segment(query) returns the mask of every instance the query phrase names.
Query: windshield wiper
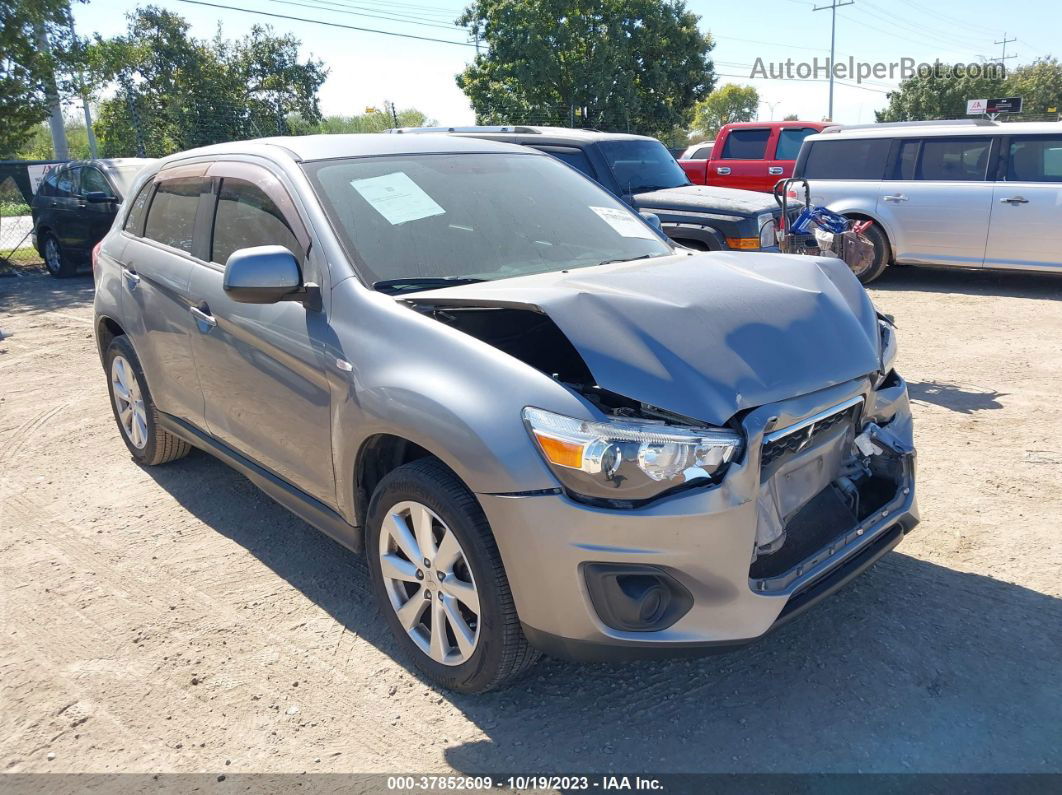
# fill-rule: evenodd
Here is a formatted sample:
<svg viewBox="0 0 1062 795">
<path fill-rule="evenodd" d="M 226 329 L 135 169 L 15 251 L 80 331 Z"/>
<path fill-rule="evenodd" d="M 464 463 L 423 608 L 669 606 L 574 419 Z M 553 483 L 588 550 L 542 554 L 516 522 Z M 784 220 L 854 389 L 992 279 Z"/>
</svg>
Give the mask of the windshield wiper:
<svg viewBox="0 0 1062 795">
<path fill-rule="evenodd" d="M 668 256 L 663 254 L 658 255 L 652 254 L 646 254 L 628 258 L 620 258 L 610 259 L 597 263 L 597 266 L 600 266 L 615 263 L 632 261 L 650 258 L 654 258 L 660 256 Z"/>
<path fill-rule="evenodd" d="M 454 276 L 450 277 L 427 277 L 411 276 L 377 281 L 372 284 L 373 289 L 388 293 L 423 290 L 435 287 L 446 287 L 478 283 L 488 281 L 480 278 Z"/>
</svg>

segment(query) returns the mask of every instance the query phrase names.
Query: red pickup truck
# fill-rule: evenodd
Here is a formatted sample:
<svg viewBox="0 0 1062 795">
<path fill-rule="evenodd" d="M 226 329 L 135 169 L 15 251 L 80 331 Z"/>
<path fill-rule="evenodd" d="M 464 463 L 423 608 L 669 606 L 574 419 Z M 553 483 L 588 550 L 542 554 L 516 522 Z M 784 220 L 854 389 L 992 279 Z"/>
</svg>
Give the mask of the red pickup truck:
<svg viewBox="0 0 1062 795">
<path fill-rule="evenodd" d="M 777 180 L 791 176 L 803 139 L 832 125 L 822 122 L 784 121 L 780 122 L 751 122 L 727 124 L 719 131 L 708 159 L 682 159 L 678 161 L 692 183 L 765 192 L 771 192 Z"/>
</svg>

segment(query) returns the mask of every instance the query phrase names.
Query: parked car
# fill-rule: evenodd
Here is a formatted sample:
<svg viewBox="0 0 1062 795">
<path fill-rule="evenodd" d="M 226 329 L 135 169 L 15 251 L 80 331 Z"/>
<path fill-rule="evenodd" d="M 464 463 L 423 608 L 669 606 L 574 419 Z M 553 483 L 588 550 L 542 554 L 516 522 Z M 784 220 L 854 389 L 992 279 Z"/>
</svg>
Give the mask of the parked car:
<svg viewBox="0 0 1062 795">
<path fill-rule="evenodd" d="M 791 176 L 803 139 L 830 125 L 819 122 L 786 121 L 781 122 L 756 122 L 727 124 L 722 127 L 706 159 L 699 157 L 689 157 L 678 160 L 680 165 L 692 183 L 771 193 L 778 180 Z"/>
<path fill-rule="evenodd" d="M 88 266 L 90 251 L 106 234 L 131 183 L 142 168 L 157 161 L 151 159 L 121 158 L 70 162 L 51 170 L 40 183 L 31 205 L 33 224 L 32 243 L 43 258 L 48 272 L 55 277 L 73 276 L 82 265 Z"/>
<path fill-rule="evenodd" d="M 697 253 L 671 244 L 620 200 L 560 162 L 530 148 L 466 137 L 435 135 L 326 135 L 229 143 L 176 155 L 148 168 L 96 253 L 95 332 L 119 431 L 134 459 L 145 466 L 174 461 L 197 446 L 231 465 L 294 513 L 368 559 L 372 587 L 398 643 L 430 679 L 471 693 L 501 686 L 530 667 L 540 651 L 589 660 L 680 653 L 744 644 L 791 619 L 880 558 L 916 524 L 911 416 L 905 383 L 894 370 L 895 336 L 840 260 L 727 252 Z"/>
<path fill-rule="evenodd" d="M 681 164 L 683 160 L 705 160 L 710 159 L 714 144 L 714 140 L 694 144 L 686 148 L 677 158 Z"/>
<path fill-rule="evenodd" d="M 391 132 L 407 134 L 447 132 L 451 134 L 519 144 L 553 155 L 597 182 L 636 210 L 657 216 L 666 235 L 685 246 L 700 250 L 778 251 L 776 232 L 781 211 L 774 199 L 749 192 L 692 185 L 663 144 L 653 137 L 562 128 L 516 126 L 500 127 L 402 128 Z"/>
<path fill-rule="evenodd" d="M 795 174 L 810 181 L 812 202 L 851 217 L 874 221 L 867 233 L 876 244 L 875 264 L 862 279 L 867 282 L 880 275 L 890 263 L 1062 272 L 1062 253 L 1057 242 L 1062 215 L 1062 123 L 1003 123 L 972 121 L 940 124 L 895 124 L 825 132 L 806 139 Z"/>
</svg>

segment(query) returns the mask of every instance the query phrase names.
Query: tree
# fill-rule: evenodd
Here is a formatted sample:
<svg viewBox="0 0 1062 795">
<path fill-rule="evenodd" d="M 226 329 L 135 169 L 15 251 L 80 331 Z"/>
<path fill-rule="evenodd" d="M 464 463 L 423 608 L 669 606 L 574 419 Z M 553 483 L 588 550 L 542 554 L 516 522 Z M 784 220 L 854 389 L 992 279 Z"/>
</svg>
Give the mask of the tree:
<svg viewBox="0 0 1062 795">
<path fill-rule="evenodd" d="M 82 56 L 73 35 L 68 0 L 1 0 L 0 5 L 0 120 L 0 155 L 9 156 L 31 136 L 35 127 L 49 116 L 52 94 L 69 88 L 70 76 Z M 40 37 L 43 32 L 49 38 L 49 49 L 41 47 Z"/>
<path fill-rule="evenodd" d="M 1062 64 L 1053 57 L 1038 58 L 1031 64 L 1019 67 L 1011 73 L 1006 82 L 1007 90 L 1006 96 L 1019 96 L 1023 98 L 1023 115 L 1038 115 L 1050 113 L 1049 108 L 1062 108 Z"/>
<path fill-rule="evenodd" d="M 189 23 L 176 13 L 148 5 L 130 14 L 128 34 L 110 39 L 97 39 L 90 49 L 90 59 L 95 73 L 118 88 L 114 95 L 100 102 L 97 127 L 105 156 L 136 154 L 156 156 L 211 143 L 288 132 L 286 120 L 292 113 L 312 124 L 321 119 L 316 92 L 328 73 L 320 61 L 298 59 L 299 40 L 290 35 L 276 36 L 269 27 L 254 26 L 248 36 L 236 42 L 225 40 L 220 32 L 211 40 L 198 40 L 188 35 Z"/>
<path fill-rule="evenodd" d="M 887 94 L 889 104 L 885 110 L 876 112 L 877 122 L 887 122 L 961 118 L 965 115 L 967 99 L 996 97 L 1005 95 L 1004 81 L 1001 77 L 985 76 L 954 75 L 947 66 L 934 70 L 926 76 L 916 76 L 902 82 L 898 90 Z"/>
<path fill-rule="evenodd" d="M 288 125 L 292 133 L 297 135 L 321 133 L 326 134 L 359 133 L 379 133 L 395 126 L 396 114 L 399 127 L 416 127 L 433 126 L 437 123 L 421 111 L 411 108 L 394 110 L 388 105 L 382 109 L 351 116 L 336 115 L 325 117 L 318 123 L 309 122 L 298 116 L 289 117 Z"/>
<path fill-rule="evenodd" d="M 457 77 L 457 83 L 471 101 L 479 123 L 531 123 L 582 126 L 662 135 L 688 124 L 692 106 L 709 92 L 716 81 L 709 53 L 715 43 L 698 29 L 698 17 L 688 11 L 681 0 L 475 0 L 456 22 L 469 27 L 487 49 Z"/>
<path fill-rule="evenodd" d="M 751 121 L 755 118 L 759 103 L 759 97 L 756 88 L 727 84 L 696 105 L 693 126 L 702 130 L 710 137 L 717 135 L 721 127 L 727 123 Z"/>
<path fill-rule="evenodd" d="M 794 113 L 785 115 L 782 121 L 795 121 L 799 120 L 799 115 Z"/>
</svg>

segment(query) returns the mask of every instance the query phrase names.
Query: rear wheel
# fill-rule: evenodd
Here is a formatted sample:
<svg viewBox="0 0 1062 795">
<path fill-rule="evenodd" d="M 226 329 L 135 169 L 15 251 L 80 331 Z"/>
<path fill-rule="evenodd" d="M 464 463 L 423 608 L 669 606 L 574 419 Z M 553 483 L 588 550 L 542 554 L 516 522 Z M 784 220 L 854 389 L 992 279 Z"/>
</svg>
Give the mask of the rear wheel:
<svg viewBox="0 0 1062 795">
<path fill-rule="evenodd" d="M 421 671 L 440 686 L 461 692 L 480 693 L 506 685 L 529 669 L 539 656 L 523 636 L 501 559 L 487 520 L 474 496 L 446 466 L 430 457 L 403 466 L 388 474 L 376 489 L 369 508 L 366 547 L 374 590 L 387 620 L 399 643 Z"/>
<path fill-rule="evenodd" d="M 885 233 L 879 224 L 872 222 L 863 234 L 874 246 L 874 259 L 862 268 L 852 267 L 853 272 L 862 284 L 867 284 L 878 278 L 890 264 L 891 256 L 891 246 Z"/>
<path fill-rule="evenodd" d="M 64 252 L 56 236 L 50 232 L 46 232 L 41 243 L 41 250 L 46 268 L 51 275 L 60 278 L 72 277 L 76 272 L 76 265 L 68 254 Z"/>
<path fill-rule="evenodd" d="M 150 466 L 169 462 L 185 456 L 192 450 L 186 442 L 170 433 L 159 425 L 158 414 L 148 390 L 140 364 L 132 347 L 125 336 L 118 336 L 109 345 L 104 358 L 113 413 L 127 447 L 134 458 L 143 465 Z"/>
</svg>

